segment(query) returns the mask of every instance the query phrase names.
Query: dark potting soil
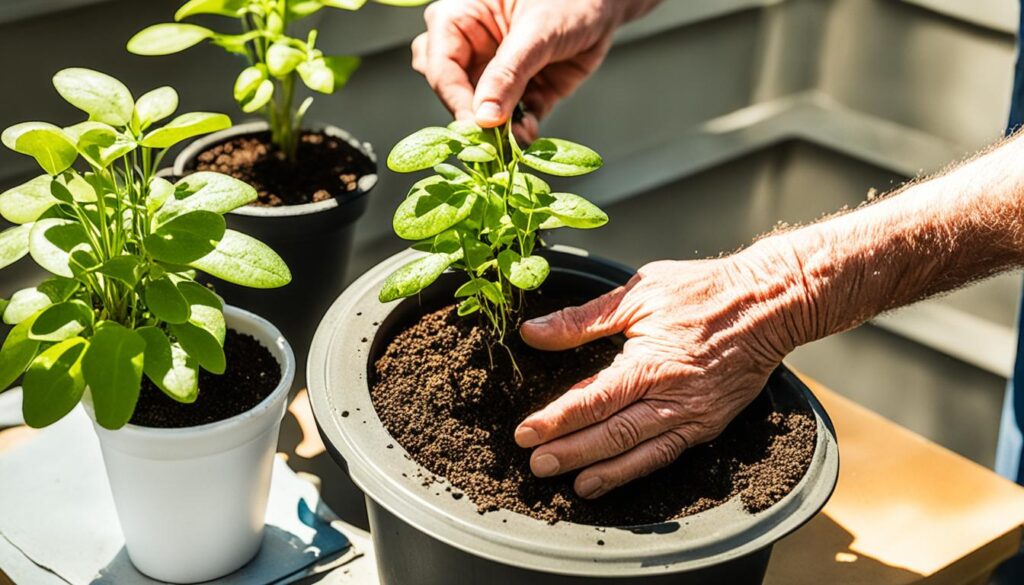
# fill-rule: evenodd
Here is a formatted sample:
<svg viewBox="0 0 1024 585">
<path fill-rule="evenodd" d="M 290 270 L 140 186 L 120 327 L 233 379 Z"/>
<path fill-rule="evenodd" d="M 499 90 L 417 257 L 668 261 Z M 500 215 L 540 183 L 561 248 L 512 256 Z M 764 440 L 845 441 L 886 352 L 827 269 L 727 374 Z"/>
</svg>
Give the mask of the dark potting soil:
<svg viewBox="0 0 1024 585">
<path fill-rule="evenodd" d="M 320 132 L 307 132 L 301 136 L 297 151 L 297 164 L 291 165 L 282 152 L 272 147 L 269 133 L 240 136 L 214 146 L 200 153 L 196 159 L 196 170 L 220 172 L 232 176 L 253 186 L 258 191 L 258 200 L 253 205 L 273 207 L 323 201 L 333 197 L 341 198 L 356 191 L 358 180 L 364 175 L 373 172 L 373 165 L 365 156 L 346 142 Z"/>
<path fill-rule="evenodd" d="M 201 369 L 199 376 L 199 392 L 195 402 L 188 404 L 177 402 L 162 392 L 148 378 L 144 377 L 140 396 L 130 423 L 137 425 L 156 428 L 179 428 L 196 426 L 223 420 L 250 410 L 272 393 L 280 381 L 281 375 L 280 366 L 269 350 L 252 336 L 228 329 L 224 346 L 227 368 L 224 374 L 218 375 Z"/>
<path fill-rule="evenodd" d="M 549 522 L 566 521 L 603 526 L 626 526 L 664 522 L 719 506 L 737 495 L 750 513 L 766 509 L 788 494 L 808 469 L 816 441 L 816 423 L 810 411 L 777 411 L 765 391 L 715 440 L 686 451 L 674 464 L 592 501 L 577 497 L 572 488 L 575 473 L 540 480 L 529 469 L 530 450 L 517 447 L 512 436 L 519 422 L 576 383 L 608 366 L 620 348 L 608 338 L 565 352 L 534 351 L 512 334 L 509 344 L 524 378 L 516 378 L 504 348 L 489 348 L 486 330 L 476 319 L 457 317 L 453 306 L 426 315 L 395 337 L 375 364 L 372 401 L 389 434 L 426 470 L 420 477 L 424 486 L 436 490 L 434 483 L 448 481 L 447 495 L 461 499 L 463 493 L 483 512 L 506 509 Z M 540 314 L 569 304 L 534 295 L 527 313 Z"/>
</svg>

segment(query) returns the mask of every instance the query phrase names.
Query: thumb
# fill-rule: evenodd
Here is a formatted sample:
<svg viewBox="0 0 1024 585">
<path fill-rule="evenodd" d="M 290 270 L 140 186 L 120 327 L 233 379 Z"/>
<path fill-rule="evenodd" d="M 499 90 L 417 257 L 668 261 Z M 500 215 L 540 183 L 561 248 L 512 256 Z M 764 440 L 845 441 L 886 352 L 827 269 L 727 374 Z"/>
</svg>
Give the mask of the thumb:
<svg viewBox="0 0 1024 585">
<path fill-rule="evenodd" d="M 624 287 L 620 287 L 581 306 L 569 307 L 541 317 L 524 322 L 520 329 L 521 338 L 529 345 L 538 349 L 552 351 L 568 349 L 579 346 L 596 339 L 620 332 L 625 328 L 625 320 L 619 314 L 618 308 L 628 289 Z"/>
<path fill-rule="evenodd" d="M 535 27 L 517 23 L 501 43 L 494 57 L 485 68 L 477 84 L 473 103 L 477 124 L 482 127 L 493 127 L 503 124 L 511 115 L 515 106 L 521 99 L 529 81 L 547 65 L 551 58 L 552 48 L 550 43 L 541 37 Z"/>
</svg>

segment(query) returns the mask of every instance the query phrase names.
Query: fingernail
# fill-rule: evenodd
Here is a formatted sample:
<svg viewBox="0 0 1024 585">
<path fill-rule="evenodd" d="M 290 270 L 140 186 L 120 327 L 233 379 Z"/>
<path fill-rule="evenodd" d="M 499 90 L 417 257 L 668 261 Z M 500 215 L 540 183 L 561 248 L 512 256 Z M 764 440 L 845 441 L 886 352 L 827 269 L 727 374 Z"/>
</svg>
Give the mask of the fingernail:
<svg viewBox="0 0 1024 585">
<path fill-rule="evenodd" d="M 540 437 L 536 430 L 530 427 L 520 426 L 515 432 L 515 441 L 520 447 L 529 448 L 536 446 L 541 442 Z"/>
<path fill-rule="evenodd" d="M 577 493 L 580 497 L 587 498 L 595 497 L 602 488 L 603 482 L 601 478 L 596 476 L 592 476 L 582 480 L 577 487 Z"/>
<path fill-rule="evenodd" d="M 548 477 L 554 475 L 558 472 L 560 465 L 558 460 L 554 455 L 548 454 L 544 454 L 534 458 L 531 462 L 531 468 L 535 475 L 539 477 Z"/>
<path fill-rule="evenodd" d="M 528 320 L 524 322 L 524 325 L 532 326 L 536 326 L 538 327 L 547 325 L 550 321 L 552 316 L 553 315 L 550 314 Z"/>
<path fill-rule="evenodd" d="M 502 117 L 502 112 L 500 106 L 494 102 L 485 102 L 476 110 L 476 116 L 479 121 L 494 123 L 500 122 Z"/>
</svg>

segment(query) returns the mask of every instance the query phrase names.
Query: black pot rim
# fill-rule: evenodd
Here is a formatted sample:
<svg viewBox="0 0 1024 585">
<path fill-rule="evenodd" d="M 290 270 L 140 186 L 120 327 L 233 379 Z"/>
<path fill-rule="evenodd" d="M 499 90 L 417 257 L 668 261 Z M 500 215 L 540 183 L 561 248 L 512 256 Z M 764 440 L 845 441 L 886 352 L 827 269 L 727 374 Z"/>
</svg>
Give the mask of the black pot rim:
<svg viewBox="0 0 1024 585">
<path fill-rule="evenodd" d="M 381 282 L 392 270 L 421 254 L 410 250 L 391 257 L 364 274 L 341 295 L 321 321 L 307 359 L 307 381 L 314 416 L 329 451 L 370 499 L 413 527 L 455 548 L 499 563 L 555 574 L 595 577 L 637 577 L 686 572 L 724 563 L 762 550 L 804 524 L 822 508 L 834 490 L 838 475 L 838 449 L 834 428 L 826 412 L 807 387 L 782 365 L 772 378 L 803 394 L 817 421 L 817 444 L 809 470 L 793 490 L 775 505 L 754 515 L 744 511 L 738 497 L 705 512 L 639 529 L 600 528 L 563 521 L 553 525 L 505 509 L 480 515 L 468 498 L 434 497 L 434 490 L 425 490 L 414 476 L 419 467 L 386 431 L 370 401 L 366 363 L 371 351 L 368 342 L 401 302 L 416 302 L 410 298 L 381 305 L 376 298 Z M 558 246 L 546 252 L 554 272 L 569 263 L 568 272 L 584 273 L 588 262 L 594 268 L 590 273 L 617 269 L 581 250 Z"/>
<path fill-rule="evenodd" d="M 348 194 L 342 199 L 334 197 L 322 201 L 293 205 L 285 205 L 274 207 L 267 207 L 248 205 L 232 210 L 232 214 L 256 217 L 293 217 L 328 212 L 360 204 L 378 182 L 378 159 L 370 143 L 359 141 L 347 131 L 332 125 L 317 125 L 303 130 L 321 132 L 344 141 L 369 159 L 375 171 L 362 176 L 358 181 L 356 191 Z M 175 159 L 172 173 L 177 176 L 183 176 L 189 172 L 187 169 L 199 154 L 217 144 L 236 137 L 261 133 L 269 131 L 269 124 L 263 120 L 255 120 L 235 125 L 227 129 L 200 137 L 192 142 L 181 151 Z"/>
</svg>

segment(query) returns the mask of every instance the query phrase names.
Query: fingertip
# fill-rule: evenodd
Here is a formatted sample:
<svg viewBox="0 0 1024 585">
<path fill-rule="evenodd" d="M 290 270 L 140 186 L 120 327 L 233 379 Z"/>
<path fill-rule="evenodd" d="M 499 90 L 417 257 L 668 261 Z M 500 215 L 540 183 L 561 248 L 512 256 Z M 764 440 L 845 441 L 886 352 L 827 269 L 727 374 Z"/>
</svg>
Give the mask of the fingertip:
<svg viewBox="0 0 1024 585">
<path fill-rule="evenodd" d="M 475 120 L 478 125 L 483 128 L 489 128 L 498 126 L 504 123 L 508 116 L 503 114 L 501 106 L 497 102 L 491 101 L 485 101 L 476 108 L 475 115 Z"/>
<path fill-rule="evenodd" d="M 515 440 L 518 445 L 523 448 L 533 448 L 541 443 L 540 434 L 533 428 L 522 423 L 515 431 Z"/>
<path fill-rule="evenodd" d="M 596 499 L 608 491 L 605 487 L 603 479 L 599 476 L 582 473 L 576 478 L 574 485 L 574 490 L 580 498 L 589 499 Z"/>
</svg>

